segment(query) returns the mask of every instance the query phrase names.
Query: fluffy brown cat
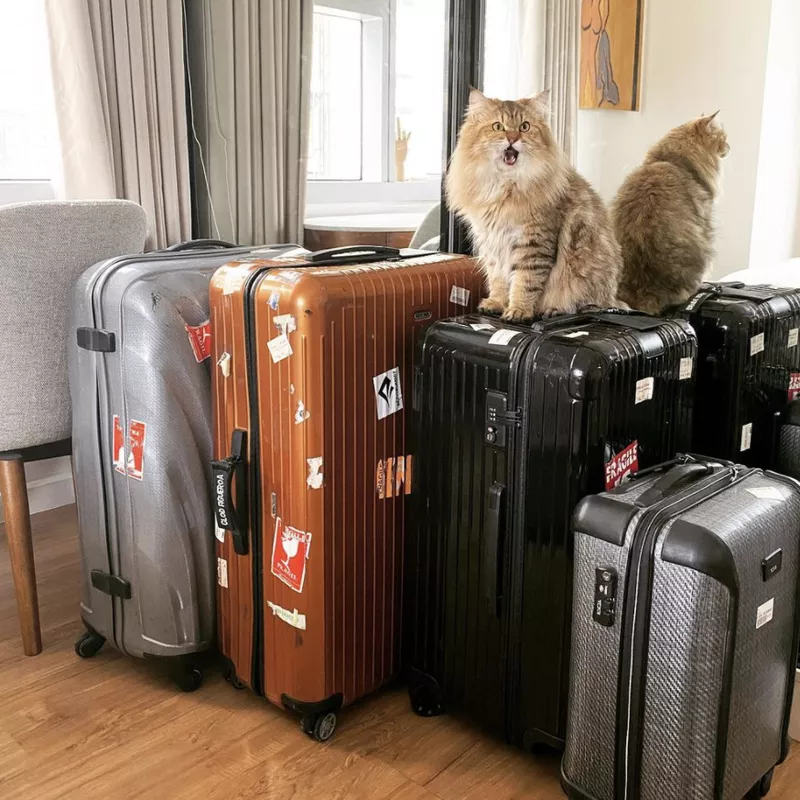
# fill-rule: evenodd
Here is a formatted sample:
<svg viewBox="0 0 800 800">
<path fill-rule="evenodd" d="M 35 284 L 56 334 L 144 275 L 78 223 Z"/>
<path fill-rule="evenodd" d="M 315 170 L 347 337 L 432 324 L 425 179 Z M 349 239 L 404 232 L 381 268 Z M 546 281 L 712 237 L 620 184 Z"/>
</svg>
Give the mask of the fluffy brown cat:
<svg viewBox="0 0 800 800">
<path fill-rule="evenodd" d="M 714 256 L 714 205 L 718 194 L 722 160 L 730 150 L 725 132 L 715 121 L 715 115 L 703 117 L 675 128 L 650 149 L 643 164 L 624 181 L 612 206 L 612 217 L 616 234 L 622 248 L 624 264 L 618 296 L 632 307 L 656 314 L 683 303 L 696 292 Z"/>
<path fill-rule="evenodd" d="M 484 313 L 501 313 L 506 321 L 521 322 L 537 316 L 573 312 L 587 306 L 607 307 L 614 304 L 621 259 L 605 206 L 591 186 L 571 167 L 548 126 L 548 92 L 531 99 L 504 101 L 488 98 L 473 88 L 467 112 L 445 182 L 450 207 L 469 224 L 478 259 L 488 278 L 489 295 L 479 306 Z"/>
</svg>

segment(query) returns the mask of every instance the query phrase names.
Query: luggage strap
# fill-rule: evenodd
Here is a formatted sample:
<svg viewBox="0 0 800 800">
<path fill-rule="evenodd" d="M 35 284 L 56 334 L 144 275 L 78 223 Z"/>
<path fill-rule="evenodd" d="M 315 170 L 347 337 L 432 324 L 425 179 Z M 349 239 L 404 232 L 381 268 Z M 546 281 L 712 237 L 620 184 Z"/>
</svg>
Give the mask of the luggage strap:
<svg viewBox="0 0 800 800">
<path fill-rule="evenodd" d="M 248 555 L 246 500 L 246 465 L 245 458 L 246 432 L 238 429 L 233 431 L 231 445 L 231 455 L 224 459 L 212 461 L 215 515 L 218 528 L 231 532 L 235 554 L 240 555 Z M 236 487 L 236 499 L 235 503 L 233 490 L 234 482 Z"/>
<path fill-rule="evenodd" d="M 130 599 L 132 595 L 130 582 L 118 576 L 113 575 L 95 569 L 91 571 L 91 582 L 92 586 L 100 591 L 113 597 L 118 597 L 122 599 Z"/>
</svg>

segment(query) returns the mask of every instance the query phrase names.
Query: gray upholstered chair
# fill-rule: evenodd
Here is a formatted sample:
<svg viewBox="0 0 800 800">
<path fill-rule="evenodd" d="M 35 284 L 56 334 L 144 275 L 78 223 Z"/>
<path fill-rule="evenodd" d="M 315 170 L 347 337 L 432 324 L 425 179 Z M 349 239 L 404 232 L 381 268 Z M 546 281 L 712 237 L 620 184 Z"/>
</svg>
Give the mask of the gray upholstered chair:
<svg viewBox="0 0 800 800">
<path fill-rule="evenodd" d="M 439 249 L 440 235 L 441 203 L 436 203 L 428 212 L 412 237 L 409 247 L 414 249 L 429 250 L 437 251 Z"/>
<path fill-rule="evenodd" d="M 6 534 L 25 654 L 33 656 L 42 650 L 28 501 L 23 463 L 70 454 L 71 416 L 67 361 L 68 320 L 73 285 L 84 270 L 98 261 L 123 254 L 142 252 L 146 235 L 146 215 L 140 206 L 128 200 L 28 203 L 0 206 L 0 496 L 3 502 Z"/>
</svg>

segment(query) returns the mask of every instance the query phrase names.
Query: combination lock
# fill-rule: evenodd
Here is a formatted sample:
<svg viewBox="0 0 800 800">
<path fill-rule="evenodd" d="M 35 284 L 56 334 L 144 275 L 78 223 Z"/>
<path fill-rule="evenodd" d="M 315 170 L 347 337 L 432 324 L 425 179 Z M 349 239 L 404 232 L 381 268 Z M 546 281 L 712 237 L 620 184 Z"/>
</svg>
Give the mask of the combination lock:
<svg viewBox="0 0 800 800">
<path fill-rule="evenodd" d="M 593 612 L 593 620 L 605 627 L 613 627 L 615 619 L 617 584 L 617 571 L 611 568 L 596 568 L 594 605 Z"/>
</svg>

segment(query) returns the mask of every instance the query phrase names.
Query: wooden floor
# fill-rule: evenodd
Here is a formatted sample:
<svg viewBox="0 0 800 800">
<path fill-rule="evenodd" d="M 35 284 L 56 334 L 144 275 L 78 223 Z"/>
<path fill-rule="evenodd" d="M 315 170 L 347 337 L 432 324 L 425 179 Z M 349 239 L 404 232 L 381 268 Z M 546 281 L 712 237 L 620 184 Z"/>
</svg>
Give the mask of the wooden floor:
<svg viewBox="0 0 800 800">
<path fill-rule="evenodd" d="M 536 758 L 496 741 L 451 716 L 420 720 L 409 709 L 405 692 L 400 688 L 364 702 L 340 715 L 340 730 L 327 745 L 317 744 L 301 733 L 296 718 L 226 684 L 217 670 L 208 672 L 206 684 L 195 694 L 178 693 L 166 676 L 143 663 L 121 657 L 107 647 L 93 660 L 80 660 L 72 650 L 79 631 L 79 568 L 74 507 L 66 507 L 34 516 L 34 532 L 44 646 L 43 654 L 27 659 L 21 653 L 4 536 L 0 536 L 0 799 L 42 800 L 91 797 L 211 800 L 230 798 L 378 800 L 509 800 L 513 798 L 560 799 L 557 758 Z M 795 748 L 789 760 L 779 771 L 770 798 L 792 800 L 800 798 L 800 746 Z"/>
</svg>

